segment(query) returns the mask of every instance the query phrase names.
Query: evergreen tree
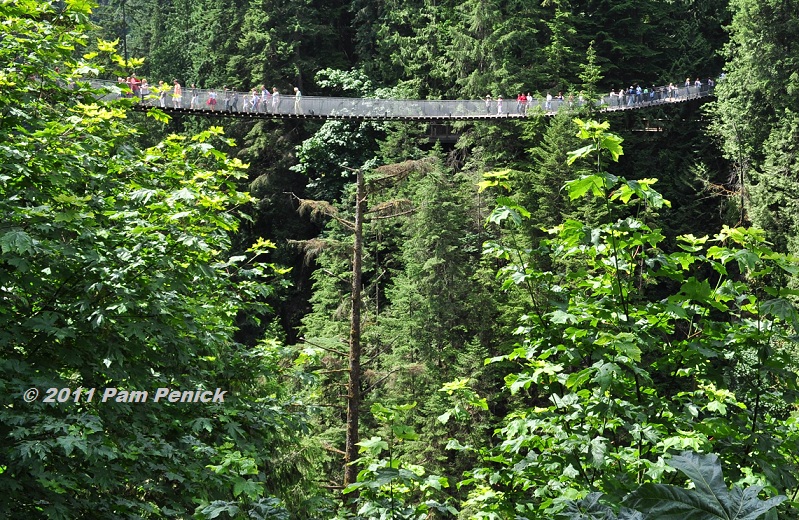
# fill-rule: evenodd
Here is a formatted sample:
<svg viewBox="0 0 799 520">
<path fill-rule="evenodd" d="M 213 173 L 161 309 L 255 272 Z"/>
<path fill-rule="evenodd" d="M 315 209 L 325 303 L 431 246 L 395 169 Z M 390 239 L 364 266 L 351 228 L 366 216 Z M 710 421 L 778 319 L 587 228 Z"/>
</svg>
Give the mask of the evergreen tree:
<svg viewBox="0 0 799 520">
<path fill-rule="evenodd" d="M 444 452 L 447 428 L 458 426 L 452 423 L 446 428 L 435 419 L 446 411 L 446 403 L 438 390 L 443 383 L 457 377 L 471 377 L 487 388 L 491 386 L 479 356 L 490 352 L 490 339 L 495 337 L 493 297 L 487 289 L 480 263 L 480 219 L 475 219 L 474 184 L 468 176 L 451 174 L 440 166 L 409 184 L 409 196 L 417 210 L 405 221 L 396 271 L 385 294 L 389 305 L 382 315 L 379 330 L 383 343 L 392 346 L 379 362 L 380 371 L 391 378 L 377 392 L 377 398 L 384 402 L 402 404 L 418 402 L 412 423 L 423 437 L 430 439 L 422 453 L 409 454 L 410 460 L 429 460 L 429 469 L 451 475 L 462 469 L 465 461 L 452 461 Z M 486 425 L 474 433 L 477 439 L 483 436 L 491 425 Z"/>
<path fill-rule="evenodd" d="M 453 14 L 452 41 L 447 53 L 452 64 L 457 72 L 455 96 L 480 99 L 489 94 L 495 98 L 501 94 L 512 104 L 510 97 L 522 91 L 527 92 L 543 87 L 547 75 L 541 72 L 543 64 L 541 48 L 543 44 L 541 35 L 542 29 L 540 22 L 543 10 L 534 3 L 517 1 L 507 2 L 498 2 L 491 0 L 467 0 L 456 7 Z"/>
<path fill-rule="evenodd" d="M 567 180 L 571 180 L 576 174 L 567 161 L 569 151 L 574 149 L 577 141 L 574 131 L 573 114 L 564 111 L 551 118 L 539 145 L 530 150 L 533 169 L 529 172 L 520 173 L 514 177 L 514 182 L 519 188 L 520 205 L 530 209 L 532 216 L 530 221 L 536 229 L 530 231 L 539 236 L 542 229 L 549 229 L 563 222 L 565 218 L 574 217 L 571 211 L 573 206 L 562 187 Z"/>
<path fill-rule="evenodd" d="M 788 2 L 735 0 L 731 2 L 733 19 L 729 29 L 731 41 L 726 50 L 727 59 L 726 76 L 717 86 L 718 102 L 714 112 L 717 119 L 713 127 L 717 135 L 722 137 L 724 150 L 728 158 L 735 164 L 734 177 L 738 182 L 747 211 L 747 219 L 772 233 L 773 239 L 781 250 L 799 253 L 796 201 L 796 194 L 799 189 L 796 173 L 798 166 L 794 150 L 799 124 L 799 105 L 796 94 L 799 90 L 799 77 L 795 72 L 795 57 L 799 50 L 797 40 L 799 34 L 795 14 L 799 4 L 793 0 Z"/>
</svg>

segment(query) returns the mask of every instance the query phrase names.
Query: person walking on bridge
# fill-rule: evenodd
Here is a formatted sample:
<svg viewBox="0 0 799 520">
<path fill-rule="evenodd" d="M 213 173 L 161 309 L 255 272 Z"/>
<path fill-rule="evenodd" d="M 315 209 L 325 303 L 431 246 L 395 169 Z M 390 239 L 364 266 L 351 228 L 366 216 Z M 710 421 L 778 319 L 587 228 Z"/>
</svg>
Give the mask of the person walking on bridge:
<svg viewBox="0 0 799 520">
<path fill-rule="evenodd" d="M 166 108 L 166 92 L 167 88 L 165 85 L 163 80 L 159 80 L 158 85 L 158 90 L 159 108 Z"/>
<path fill-rule="evenodd" d="M 278 89 L 275 87 L 273 87 L 272 98 L 272 110 L 273 114 L 277 114 L 279 110 L 280 104 L 280 97 Z"/>
<path fill-rule="evenodd" d="M 250 95 L 250 112 L 257 113 L 259 112 L 259 105 L 260 97 L 256 88 L 252 88 Z"/>
<path fill-rule="evenodd" d="M 135 74 L 131 76 L 130 87 L 135 98 L 141 98 L 140 92 L 140 88 L 141 82 L 136 78 Z"/>
<path fill-rule="evenodd" d="M 224 98 L 223 112 L 228 112 L 230 111 L 231 101 L 231 94 L 227 87 L 228 86 L 223 86 Z"/>
<path fill-rule="evenodd" d="M 261 106 L 264 113 L 269 113 L 269 106 L 271 102 L 271 96 L 268 89 L 263 85 L 260 86 L 261 96 Z"/>
<path fill-rule="evenodd" d="M 173 108 L 182 109 L 182 88 L 177 79 L 173 79 L 174 87 L 172 97 L 173 104 Z"/>
<path fill-rule="evenodd" d="M 147 78 L 142 78 L 140 86 L 141 97 L 143 102 L 147 103 L 149 101 L 149 97 L 151 93 L 150 87 L 146 79 Z"/>
<path fill-rule="evenodd" d="M 302 113 L 301 108 L 301 100 L 302 96 L 301 91 L 297 88 L 299 87 L 294 87 L 295 98 L 294 105 L 294 111 L 295 115 L 298 115 Z"/>
</svg>

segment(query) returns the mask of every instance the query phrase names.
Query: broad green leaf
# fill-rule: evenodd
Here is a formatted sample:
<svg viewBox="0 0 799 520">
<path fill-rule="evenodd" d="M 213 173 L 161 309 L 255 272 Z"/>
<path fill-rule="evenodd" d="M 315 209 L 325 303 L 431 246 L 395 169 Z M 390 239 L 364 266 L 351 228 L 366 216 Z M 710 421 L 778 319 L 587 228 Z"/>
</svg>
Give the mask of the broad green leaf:
<svg viewBox="0 0 799 520">
<path fill-rule="evenodd" d="M 785 496 L 778 496 L 763 500 L 759 500 L 758 495 L 762 489 L 760 486 L 750 486 L 744 489 L 734 485 L 730 492 L 730 506 L 729 511 L 733 520 L 756 520 L 768 512 L 772 511 L 781 503 L 788 498 Z"/>
<path fill-rule="evenodd" d="M 656 484 L 644 484 L 625 498 L 624 504 L 643 512 L 650 517 L 662 520 L 755 520 L 786 499 L 783 495 L 762 501 L 757 496 L 762 488 L 755 486 L 744 489 L 736 487 L 729 491 L 723 479 L 721 466 L 717 456 L 713 454 L 706 455 L 690 452 L 685 452 L 672 458 L 667 463 L 685 474 L 694 483 L 695 489 L 685 489 L 670 485 Z"/>
<path fill-rule="evenodd" d="M 530 212 L 527 209 L 520 205 L 512 199 L 508 197 L 497 197 L 496 202 L 499 205 L 503 205 L 508 207 L 514 210 L 519 213 L 522 217 L 527 218 L 531 216 Z"/>
<path fill-rule="evenodd" d="M 116 52 L 117 48 L 119 44 L 119 40 L 110 41 L 98 39 L 97 44 L 99 51 L 112 53 Z M 80 1 L 81 0 L 76 0 L 76 3 Z M 85 4 L 88 2 L 82 2 Z"/>
<path fill-rule="evenodd" d="M 150 117 L 163 124 L 168 124 L 172 117 L 159 109 L 154 108 L 150 108 L 146 113 L 147 117 Z"/>
<path fill-rule="evenodd" d="M 760 311 L 765 315 L 772 315 L 792 325 L 797 332 L 799 332 L 799 313 L 793 303 L 785 298 L 777 298 L 769 300 L 763 301 L 760 306 Z"/>
<path fill-rule="evenodd" d="M 723 508 L 712 496 L 708 497 L 679 487 L 660 484 L 644 484 L 624 498 L 624 504 L 633 509 L 643 512 L 649 518 L 660 520 L 714 520 L 718 519 L 731 520 L 726 516 Z"/>
<path fill-rule="evenodd" d="M 616 517 L 611 508 L 598 502 L 604 494 L 598 492 L 588 493 L 586 497 L 578 501 L 568 501 L 565 508 L 557 514 L 556 518 L 562 520 L 604 520 Z"/>
<path fill-rule="evenodd" d="M 360 452 L 367 452 L 367 451 L 376 455 L 379 455 L 380 452 L 389 448 L 388 443 L 380 437 L 372 436 L 370 439 L 358 442 L 357 445 L 361 446 Z"/>
<path fill-rule="evenodd" d="M 573 324 L 578 322 L 577 316 L 564 311 L 558 309 L 553 312 L 550 318 L 550 322 L 557 324 Z"/>
<path fill-rule="evenodd" d="M 566 383 L 566 387 L 570 389 L 582 387 L 584 383 L 590 380 L 595 371 L 596 368 L 590 367 L 577 372 L 573 373 L 568 376 Z"/>
<path fill-rule="evenodd" d="M 34 241 L 29 234 L 21 229 L 13 229 L 0 236 L 0 251 L 4 254 L 11 252 L 22 254 L 30 254 L 34 252 Z"/>
<path fill-rule="evenodd" d="M 726 485 L 723 479 L 721 465 L 716 454 L 700 454 L 693 452 L 684 452 L 667 460 L 667 464 L 682 472 L 694 482 L 697 492 L 704 494 L 708 498 L 714 497 L 723 505 L 729 505 Z"/>
<path fill-rule="evenodd" d="M 414 431 L 413 427 L 405 425 L 392 425 L 391 427 L 392 431 L 396 438 L 404 440 L 419 440 L 419 435 Z"/>
<path fill-rule="evenodd" d="M 618 162 L 620 156 L 623 155 L 623 150 L 620 144 L 625 140 L 616 134 L 606 132 L 603 135 L 600 146 L 610 152 L 613 161 Z"/>
<path fill-rule="evenodd" d="M 694 253 L 701 251 L 708 240 L 708 236 L 704 236 L 698 238 L 691 234 L 684 235 L 677 236 L 678 247 L 686 251 Z"/>
<path fill-rule="evenodd" d="M 238 514 L 240 510 L 239 506 L 234 503 L 225 502 L 221 500 L 217 500 L 199 509 L 199 511 L 205 518 L 212 519 L 218 518 L 220 514 L 225 513 L 231 518 L 235 518 Z"/>
<path fill-rule="evenodd" d="M 505 378 L 506 386 L 510 389 L 511 395 L 515 395 L 520 390 L 529 388 L 534 381 L 533 376 L 527 373 L 520 374 L 510 374 Z"/>
<path fill-rule="evenodd" d="M 236 476 L 233 480 L 234 487 L 233 488 L 233 495 L 236 497 L 243 495 L 247 497 L 251 500 L 257 498 L 263 491 L 264 483 L 246 479 L 240 476 Z"/>
<path fill-rule="evenodd" d="M 578 159 L 586 157 L 590 155 L 596 148 L 594 145 L 587 145 L 583 147 L 573 151 L 568 152 L 567 164 L 571 165 Z"/>
<path fill-rule="evenodd" d="M 571 181 L 567 181 L 565 185 L 571 201 L 581 197 L 590 191 L 592 195 L 599 197 L 603 195 L 604 191 L 604 186 L 605 178 L 599 175 L 594 174 L 592 175 L 587 175 Z"/>
</svg>

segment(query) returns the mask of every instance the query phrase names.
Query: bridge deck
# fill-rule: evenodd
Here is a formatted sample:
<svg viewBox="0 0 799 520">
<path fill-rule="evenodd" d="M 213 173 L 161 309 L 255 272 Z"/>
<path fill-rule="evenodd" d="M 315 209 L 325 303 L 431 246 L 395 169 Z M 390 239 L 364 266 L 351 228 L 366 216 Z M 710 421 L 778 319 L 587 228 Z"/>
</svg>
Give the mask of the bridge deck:
<svg viewBox="0 0 799 520">
<path fill-rule="evenodd" d="M 552 116 L 562 108 L 579 105 L 581 101 L 535 99 L 521 105 L 514 99 L 499 101 L 495 99 L 489 100 L 407 100 L 364 98 L 341 98 L 304 96 L 297 100 L 294 95 L 273 97 L 266 100 L 258 93 L 255 102 L 251 93 L 184 88 L 180 98 L 174 97 L 171 89 L 139 91 L 134 95 L 139 101 L 135 108 L 142 110 L 161 107 L 165 112 L 225 117 L 255 118 L 366 120 L 402 120 L 433 121 L 521 119 L 535 113 Z M 681 87 L 669 93 L 665 88 L 643 96 L 604 97 L 596 102 L 600 111 L 608 112 L 646 108 L 658 105 L 677 103 L 712 95 L 712 88 L 702 87 Z M 125 84 L 103 81 L 93 81 L 94 86 L 106 91 L 106 98 L 133 95 Z"/>
</svg>

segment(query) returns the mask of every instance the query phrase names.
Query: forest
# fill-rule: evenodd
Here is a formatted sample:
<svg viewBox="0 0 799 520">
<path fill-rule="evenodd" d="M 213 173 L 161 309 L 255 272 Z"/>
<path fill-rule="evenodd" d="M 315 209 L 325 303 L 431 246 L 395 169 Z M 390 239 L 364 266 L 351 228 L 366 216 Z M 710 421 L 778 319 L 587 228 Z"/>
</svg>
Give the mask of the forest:
<svg viewBox="0 0 799 520">
<path fill-rule="evenodd" d="M 16 519 L 745 520 L 799 517 L 799 0 L 0 0 L 0 518 Z M 461 100 L 555 94 L 594 100 L 620 89 L 716 81 L 712 97 L 609 113 L 588 102 L 512 120 L 441 122 L 225 117 L 140 109 L 123 82 L 115 96 L 104 96 L 87 80 L 131 77 L 245 92 L 262 87 L 311 96 L 422 100 Z"/>
</svg>

